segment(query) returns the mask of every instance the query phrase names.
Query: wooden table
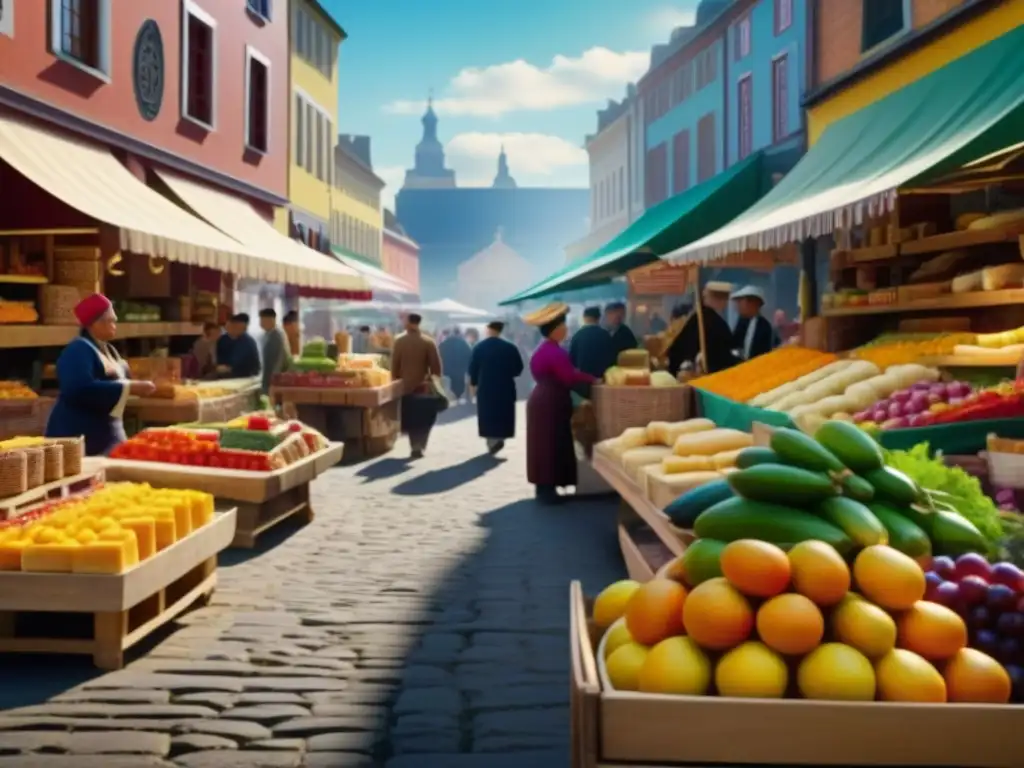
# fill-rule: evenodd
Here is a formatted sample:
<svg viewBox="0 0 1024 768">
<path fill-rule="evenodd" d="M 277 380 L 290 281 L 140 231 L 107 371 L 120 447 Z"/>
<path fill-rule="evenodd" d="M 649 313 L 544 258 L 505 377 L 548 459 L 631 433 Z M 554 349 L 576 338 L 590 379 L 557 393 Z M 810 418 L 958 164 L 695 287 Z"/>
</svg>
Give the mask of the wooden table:
<svg viewBox="0 0 1024 768">
<path fill-rule="evenodd" d="M 154 425 L 171 425 L 187 423 L 215 423 L 228 421 L 255 409 L 257 397 L 261 387 L 260 382 L 253 382 L 229 394 L 208 398 L 129 398 L 125 411 L 125 417 L 130 420 L 134 419 L 139 426 Z"/>
</svg>

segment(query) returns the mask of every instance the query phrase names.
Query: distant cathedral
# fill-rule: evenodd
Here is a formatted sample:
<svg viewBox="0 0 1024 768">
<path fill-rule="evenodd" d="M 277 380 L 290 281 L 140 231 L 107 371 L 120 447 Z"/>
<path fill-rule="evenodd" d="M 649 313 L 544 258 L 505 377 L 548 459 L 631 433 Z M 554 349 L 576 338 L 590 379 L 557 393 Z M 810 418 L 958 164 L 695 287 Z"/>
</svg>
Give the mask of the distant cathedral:
<svg viewBox="0 0 1024 768">
<path fill-rule="evenodd" d="M 454 171 L 446 167 L 444 147 L 438 136 L 438 119 L 430 99 L 421 121 L 424 133 L 415 150 L 415 166 L 406 172 L 404 185 L 396 197 L 396 214 L 410 236 L 420 245 L 420 294 L 426 301 L 475 295 L 491 308 L 502 298 L 512 294 L 561 267 L 563 246 L 587 233 L 590 197 L 588 189 L 519 187 L 510 172 L 507 155 L 503 145 L 497 159 L 497 171 L 491 187 L 458 187 Z M 491 276 L 503 274 L 501 290 L 473 291 L 466 279 L 478 273 L 477 264 L 496 263 L 494 259 L 510 261 L 515 269 L 493 269 Z"/>
</svg>

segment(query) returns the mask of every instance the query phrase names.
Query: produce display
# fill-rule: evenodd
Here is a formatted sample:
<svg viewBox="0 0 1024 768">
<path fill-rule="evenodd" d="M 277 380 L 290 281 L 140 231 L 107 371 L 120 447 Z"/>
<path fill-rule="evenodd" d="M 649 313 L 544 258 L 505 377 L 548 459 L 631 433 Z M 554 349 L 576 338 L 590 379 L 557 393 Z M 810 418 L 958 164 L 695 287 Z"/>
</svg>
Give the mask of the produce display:
<svg viewBox="0 0 1024 768">
<path fill-rule="evenodd" d="M 0 381 L 0 400 L 14 400 L 35 399 L 39 397 L 33 390 L 21 382 L 13 381 Z"/>
<path fill-rule="evenodd" d="M 20 324 L 35 323 L 39 321 L 39 316 L 37 311 L 33 302 L 27 301 L 12 301 L 0 299 L 0 325 L 13 324 Z"/>
<path fill-rule="evenodd" d="M 328 349 L 327 341 L 320 337 L 315 337 L 303 345 L 300 356 L 293 360 L 292 366 L 296 372 L 330 373 L 337 369 L 337 361 L 327 355 Z"/>
<path fill-rule="evenodd" d="M 39 437 L 16 437 L 0 442 L 0 500 L 18 496 L 30 490 L 81 472 L 81 462 L 83 451 L 82 441 L 77 439 L 50 439 Z"/>
<path fill-rule="evenodd" d="M 856 349 L 849 354 L 853 358 L 870 362 L 884 370 L 893 365 L 903 365 L 917 362 L 923 358 L 946 356 L 954 354 L 958 345 L 968 345 L 976 343 L 977 337 L 974 333 L 954 333 L 952 334 L 884 334 L 870 343 Z"/>
<path fill-rule="evenodd" d="M 1008 382 L 976 391 L 968 382 L 954 381 L 948 383 L 924 380 L 892 394 L 853 416 L 853 421 L 868 431 L 923 427 L 981 420 L 1015 418 L 1024 416 L 1024 387 Z"/>
<path fill-rule="evenodd" d="M 281 420 L 270 414 L 250 414 L 242 421 L 236 420 L 230 425 L 203 425 L 196 427 L 147 428 L 114 448 L 110 455 L 112 459 L 163 463 L 246 471 L 269 472 L 283 468 L 325 447 L 328 443 L 322 434 L 296 421 Z"/>
<path fill-rule="evenodd" d="M 116 300 L 113 302 L 115 311 L 119 319 L 123 322 L 159 322 L 161 319 L 161 310 L 158 305 L 133 301 L 120 301 Z"/>
<path fill-rule="evenodd" d="M 783 347 L 717 373 L 695 379 L 690 383 L 695 387 L 740 402 L 751 401 L 763 392 L 776 391 L 805 376 L 811 376 L 837 360 L 836 356 L 796 346 Z"/>
<path fill-rule="evenodd" d="M 211 522 L 214 515 L 214 499 L 210 494 L 189 490 L 157 490 L 145 484 L 119 483 L 108 485 L 86 496 L 57 502 L 0 524 L 0 571 L 55 572 L 89 574 L 120 574 Z"/>
<path fill-rule="evenodd" d="M 381 365 L 381 356 L 373 354 L 343 354 L 336 361 L 326 356 L 326 343 L 321 347 L 322 339 L 316 339 L 306 344 L 303 350 L 303 355 L 295 360 L 294 370 L 275 375 L 274 384 L 278 386 L 295 387 L 363 389 L 388 386 L 392 380 L 391 373 Z M 320 357 L 321 350 L 324 356 Z"/>
</svg>

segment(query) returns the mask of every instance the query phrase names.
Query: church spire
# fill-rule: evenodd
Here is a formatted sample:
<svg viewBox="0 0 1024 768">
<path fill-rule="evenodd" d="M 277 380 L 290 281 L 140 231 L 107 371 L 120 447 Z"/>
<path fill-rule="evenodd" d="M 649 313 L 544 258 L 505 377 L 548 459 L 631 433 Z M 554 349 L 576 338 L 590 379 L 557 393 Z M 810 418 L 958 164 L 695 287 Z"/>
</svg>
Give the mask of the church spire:
<svg viewBox="0 0 1024 768">
<path fill-rule="evenodd" d="M 420 188 L 455 187 L 454 171 L 446 168 L 444 148 L 438 137 L 438 119 L 433 107 L 433 89 L 429 90 L 426 110 L 421 119 L 423 130 L 422 138 L 416 148 L 414 168 L 406 172 L 405 187 Z"/>
<path fill-rule="evenodd" d="M 498 160 L 498 167 L 497 174 L 492 185 L 493 188 L 516 188 L 517 185 L 514 179 L 510 174 L 504 145 L 502 143 Z"/>
<path fill-rule="evenodd" d="M 433 91 L 432 87 L 429 91 L 426 111 L 421 119 L 423 127 L 423 141 L 433 140 L 437 142 L 437 128 L 438 120 L 433 108 Z"/>
</svg>

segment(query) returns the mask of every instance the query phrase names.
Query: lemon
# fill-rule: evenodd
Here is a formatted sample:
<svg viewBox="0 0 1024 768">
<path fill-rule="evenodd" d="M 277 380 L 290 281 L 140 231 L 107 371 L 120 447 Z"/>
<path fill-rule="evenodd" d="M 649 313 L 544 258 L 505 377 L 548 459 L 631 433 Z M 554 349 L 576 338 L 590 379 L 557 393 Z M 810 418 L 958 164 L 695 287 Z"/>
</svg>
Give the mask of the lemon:
<svg viewBox="0 0 1024 768">
<path fill-rule="evenodd" d="M 820 646 L 805 657 L 798 667 L 797 677 L 798 687 L 805 698 L 821 700 L 870 701 L 875 699 L 876 683 L 875 672 L 869 660 L 860 651 L 840 643 L 827 643 Z"/>
<path fill-rule="evenodd" d="M 716 686 L 720 695 L 724 696 L 754 698 L 783 698 L 788 682 L 788 673 L 786 665 L 781 656 L 760 642 L 746 642 L 725 654 L 718 663 L 715 673 Z"/>
<path fill-rule="evenodd" d="M 639 688 L 642 692 L 683 695 L 703 695 L 707 693 L 711 678 L 711 667 L 709 659 L 697 643 L 688 637 L 675 636 L 665 639 L 652 648 L 648 653 L 639 675 Z"/>
<path fill-rule="evenodd" d="M 609 629 L 606 634 L 604 644 L 604 658 L 606 659 L 616 650 L 623 645 L 629 642 L 633 642 L 633 639 L 629 632 L 625 622 L 618 622 Z"/>
<path fill-rule="evenodd" d="M 639 687 L 639 675 L 649 653 L 647 648 L 634 642 L 628 642 L 614 651 L 606 660 L 606 670 L 609 681 L 614 689 L 626 691 L 637 691 Z"/>
<path fill-rule="evenodd" d="M 632 580 L 621 580 L 610 585 L 603 590 L 594 601 L 593 614 L 593 621 L 599 628 L 606 629 L 624 615 L 627 604 L 634 593 L 641 587 L 640 583 Z"/>
</svg>

